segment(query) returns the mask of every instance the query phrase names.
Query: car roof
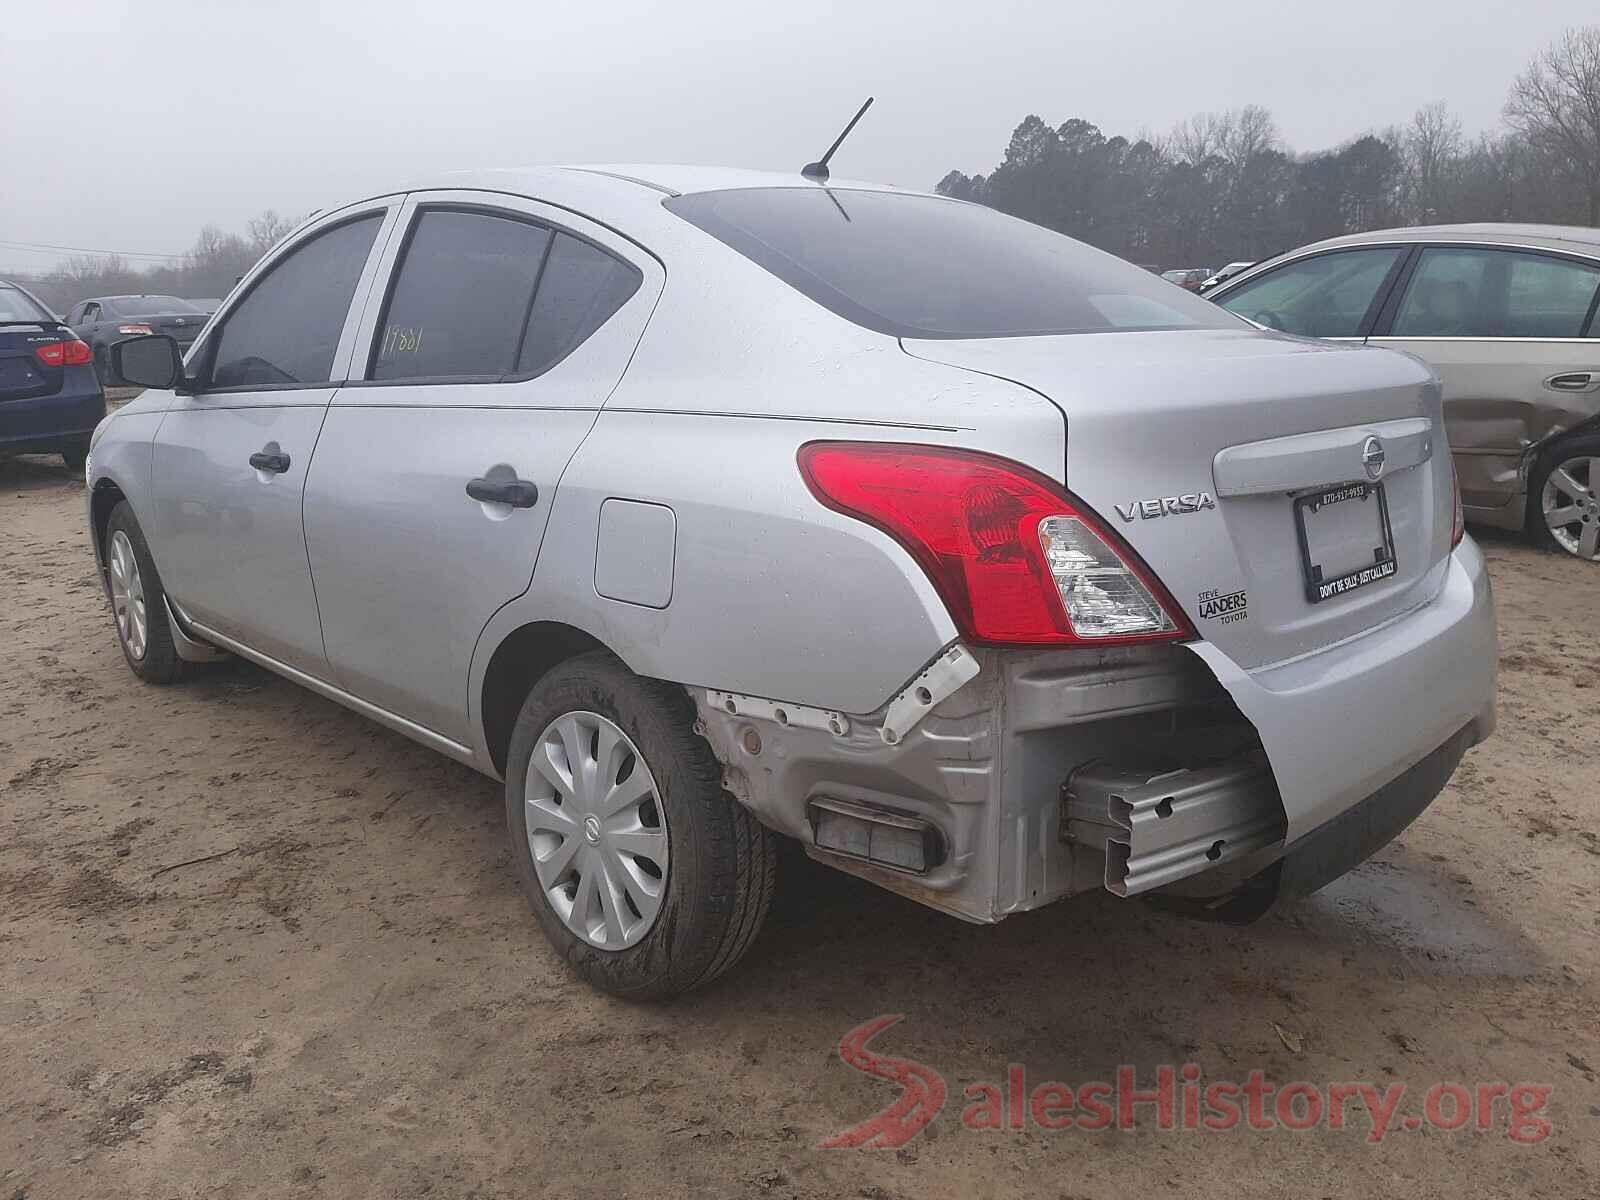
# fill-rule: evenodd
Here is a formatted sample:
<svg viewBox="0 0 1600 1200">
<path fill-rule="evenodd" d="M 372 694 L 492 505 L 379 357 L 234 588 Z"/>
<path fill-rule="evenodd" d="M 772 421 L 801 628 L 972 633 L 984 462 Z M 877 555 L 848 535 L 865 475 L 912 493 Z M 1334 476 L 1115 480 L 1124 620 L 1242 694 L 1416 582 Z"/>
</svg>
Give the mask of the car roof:
<svg viewBox="0 0 1600 1200">
<path fill-rule="evenodd" d="M 807 188 L 824 186 L 798 173 L 673 164 L 612 163 L 476 169 L 411 177 L 392 187 L 317 210 L 279 245 L 294 239 L 303 230 L 339 217 L 343 212 L 379 201 L 399 199 L 407 193 L 463 191 L 498 192 L 560 207 L 606 226 L 654 254 L 707 236 L 666 210 L 661 202 L 670 196 L 750 188 Z M 936 195 L 865 181 L 830 179 L 826 186 L 832 189 L 866 190 L 917 196 Z M 965 203 L 940 196 L 950 203 Z"/>
<path fill-rule="evenodd" d="M 1371 231 L 1334 238 L 1300 248 L 1295 254 L 1315 249 L 1401 241 L 1412 242 L 1472 242 L 1527 245 L 1535 248 L 1568 249 L 1600 256 L 1600 229 L 1571 226 L 1494 222 L 1405 227 Z"/>
<path fill-rule="evenodd" d="M 576 164 L 545 167 L 507 168 L 457 172 L 424 186 L 431 187 L 476 187 L 492 183 L 496 190 L 521 191 L 524 184 L 530 195 L 538 195 L 538 190 L 574 174 L 605 177 L 623 183 L 646 187 L 664 194 L 681 194 L 761 187 L 802 187 L 822 185 L 798 173 L 698 165 L 621 163 L 617 164 Z M 872 182 L 834 178 L 827 181 L 828 187 L 899 192 L 908 190 Z"/>
</svg>

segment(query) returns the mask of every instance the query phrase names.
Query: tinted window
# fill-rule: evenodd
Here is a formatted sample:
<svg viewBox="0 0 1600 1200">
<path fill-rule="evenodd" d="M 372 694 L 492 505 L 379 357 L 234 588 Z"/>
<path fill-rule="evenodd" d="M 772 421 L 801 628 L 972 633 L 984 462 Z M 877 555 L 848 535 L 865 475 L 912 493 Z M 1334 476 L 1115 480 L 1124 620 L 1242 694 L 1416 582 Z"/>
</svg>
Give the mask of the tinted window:
<svg viewBox="0 0 1600 1200">
<path fill-rule="evenodd" d="M 424 210 L 409 239 L 378 334 L 369 378 L 379 380 L 418 378 L 497 378 L 512 373 L 539 273 L 552 236 L 543 226 L 483 213 Z"/>
<path fill-rule="evenodd" d="M 537 374 L 556 364 L 606 322 L 636 291 L 642 279 L 637 269 L 588 243 L 566 234 L 557 234 L 540 282 L 517 367 L 518 374 Z"/>
<path fill-rule="evenodd" d="M 217 387 L 322 383 L 330 380 L 334 357 L 354 293 L 382 219 L 376 213 L 323 232 L 280 259 L 229 314 L 217 339 L 210 382 Z"/>
<path fill-rule="evenodd" d="M 1110 255 L 1043 228 L 984 207 L 936 197 L 811 186 L 733 190 L 685 195 L 664 201 L 666 206 L 837 314 L 867 328 L 904 337 L 966 338 L 1149 329 L 1227 327 L 1233 323 L 1214 307 Z"/>
<path fill-rule="evenodd" d="M 107 302 L 107 308 L 116 315 L 126 317 L 157 314 L 180 313 L 198 313 L 202 311 L 190 302 L 176 297 L 155 295 L 122 298 Z"/>
<path fill-rule="evenodd" d="M 1291 263 L 1249 281 L 1216 301 L 1223 308 L 1266 326 L 1296 334 L 1315 337 L 1351 337 L 1360 335 L 1362 322 L 1394 264 L 1404 252 L 1404 247 L 1377 247 L 1319 255 Z"/>
<path fill-rule="evenodd" d="M 8 285 L 0 285 L 0 321 L 53 321 L 54 319 L 43 307 L 34 302 L 30 296 L 14 286 Z"/>
<path fill-rule="evenodd" d="M 1392 337 L 1584 337 L 1600 282 L 1600 267 L 1547 256 L 1492 249 L 1426 248 L 1395 317 Z"/>
</svg>

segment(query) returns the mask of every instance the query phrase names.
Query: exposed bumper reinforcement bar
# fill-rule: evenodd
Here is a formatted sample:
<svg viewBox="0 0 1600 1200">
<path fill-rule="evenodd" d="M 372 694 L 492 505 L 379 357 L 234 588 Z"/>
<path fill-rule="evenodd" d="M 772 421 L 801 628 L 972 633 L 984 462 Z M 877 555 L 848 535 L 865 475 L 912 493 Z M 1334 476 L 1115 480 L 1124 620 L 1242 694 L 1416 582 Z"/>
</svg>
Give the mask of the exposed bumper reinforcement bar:
<svg viewBox="0 0 1600 1200">
<path fill-rule="evenodd" d="M 1258 756 L 1194 768 L 1162 770 L 1093 763 L 1074 771 L 1063 787 L 1061 838 L 1101 849 L 1105 857 L 1104 887 L 1118 896 L 1132 896 L 1164 886 L 1266 848 L 1284 839 L 1284 814 L 1272 776 L 1264 757 Z"/>
</svg>

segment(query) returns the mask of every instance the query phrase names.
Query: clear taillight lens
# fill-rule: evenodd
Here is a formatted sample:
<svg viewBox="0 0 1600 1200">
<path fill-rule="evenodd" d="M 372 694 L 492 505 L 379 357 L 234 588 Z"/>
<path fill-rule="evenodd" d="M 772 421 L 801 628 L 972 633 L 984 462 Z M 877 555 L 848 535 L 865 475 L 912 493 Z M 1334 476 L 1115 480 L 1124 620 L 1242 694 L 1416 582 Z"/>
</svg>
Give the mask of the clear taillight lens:
<svg viewBox="0 0 1600 1200">
<path fill-rule="evenodd" d="M 1189 637 L 1194 633 L 1155 577 L 1090 509 L 1045 477 L 1021 465 L 986 454 L 939 447 L 881 443 L 818 442 L 800 449 L 800 471 L 814 495 L 825 505 L 881 529 L 905 547 L 928 575 L 965 638 L 981 644 L 1108 644 Z"/>
<path fill-rule="evenodd" d="M 1098 639 L 1176 632 L 1178 625 L 1134 571 L 1078 516 L 1056 515 L 1040 521 L 1039 534 L 1047 565 L 1076 637 Z"/>
</svg>

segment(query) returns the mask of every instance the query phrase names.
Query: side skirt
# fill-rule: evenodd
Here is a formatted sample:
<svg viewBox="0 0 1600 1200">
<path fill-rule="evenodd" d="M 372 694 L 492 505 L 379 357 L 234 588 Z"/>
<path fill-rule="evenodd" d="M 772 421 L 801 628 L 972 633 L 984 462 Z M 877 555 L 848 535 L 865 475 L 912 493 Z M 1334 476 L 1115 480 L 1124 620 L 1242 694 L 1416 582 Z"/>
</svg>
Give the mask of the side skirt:
<svg viewBox="0 0 1600 1200">
<path fill-rule="evenodd" d="M 492 770 L 486 770 L 470 748 L 407 719 L 371 703 L 192 620 L 183 615 L 181 608 L 173 609 L 195 633 L 206 640 L 383 725 L 427 747 L 472 767 L 493 778 L 499 778 Z"/>
</svg>

